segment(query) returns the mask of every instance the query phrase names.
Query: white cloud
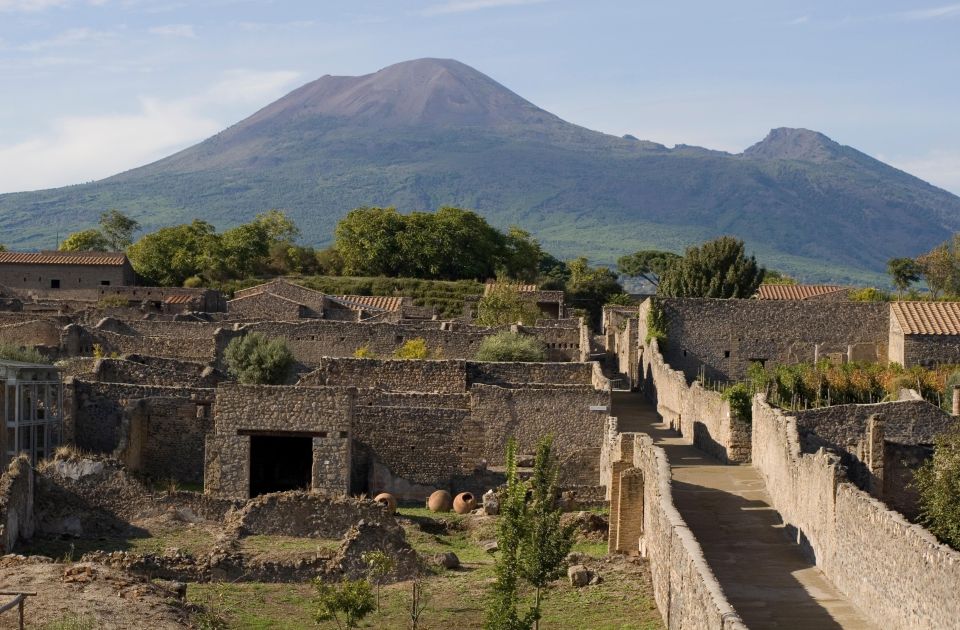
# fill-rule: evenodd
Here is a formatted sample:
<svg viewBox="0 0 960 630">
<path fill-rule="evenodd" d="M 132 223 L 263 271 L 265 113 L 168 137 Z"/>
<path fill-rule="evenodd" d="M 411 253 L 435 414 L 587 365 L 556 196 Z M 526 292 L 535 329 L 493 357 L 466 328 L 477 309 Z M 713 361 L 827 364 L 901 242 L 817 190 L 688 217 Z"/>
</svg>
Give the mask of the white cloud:
<svg viewBox="0 0 960 630">
<path fill-rule="evenodd" d="M 194 26 L 189 24 L 170 24 L 153 27 L 149 29 L 150 33 L 157 35 L 169 37 L 192 38 L 196 38 Z"/>
<path fill-rule="evenodd" d="M 787 22 L 788 25 L 801 25 L 810 22 L 810 16 L 801 16 Z"/>
<path fill-rule="evenodd" d="M 452 0 L 445 3 L 432 5 L 423 10 L 422 14 L 426 16 L 433 16 L 447 14 L 462 13 L 494 8 L 540 4 L 551 0 Z"/>
<path fill-rule="evenodd" d="M 879 159 L 920 178 L 934 185 L 960 195 L 960 152 L 944 150 L 935 150 L 921 156 L 895 158 L 877 157 Z"/>
<path fill-rule="evenodd" d="M 200 94 L 185 98 L 168 100 L 141 96 L 137 111 L 126 113 L 111 113 L 93 116 L 67 116 L 54 121 L 45 133 L 15 144 L 0 146 L 0 192 L 22 191 L 73 184 L 101 178 L 148 163 L 216 133 L 227 125 L 212 112 L 218 107 L 254 105 L 279 96 L 299 75 L 290 71 L 258 71 L 236 70 L 226 74 L 222 79 Z"/>
<path fill-rule="evenodd" d="M 901 18 L 909 20 L 925 20 L 940 19 L 960 16 L 960 4 L 952 4 L 943 6 L 907 11 L 898 14 Z"/>
<path fill-rule="evenodd" d="M 94 43 L 101 42 L 114 38 L 116 34 L 110 31 L 100 31 L 84 27 L 69 29 L 49 39 L 34 41 L 20 46 L 20 50 L 31 52 L 65 47 L 92 42 Z"/>
<path fill-rule="evenodd" d="M 73 4 L 76 4 L 75 0 L 0 0 L 0 12 L 36 12 L 51 8 L 62 7 Z M 107 3 L 108 0 L 86 0 L 85 4 L 93 6 L 101 6 Z"/>
</svg>

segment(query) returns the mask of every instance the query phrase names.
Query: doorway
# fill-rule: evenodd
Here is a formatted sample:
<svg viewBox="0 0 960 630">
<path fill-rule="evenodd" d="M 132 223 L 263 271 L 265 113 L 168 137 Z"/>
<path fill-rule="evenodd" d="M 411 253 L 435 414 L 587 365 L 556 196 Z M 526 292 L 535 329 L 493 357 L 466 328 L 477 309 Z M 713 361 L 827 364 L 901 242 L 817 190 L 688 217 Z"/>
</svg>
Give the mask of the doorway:
<svg viewBox="0 0 960 630">
<path fill-rule="evenodd" d="M 312 437 L 303 436 L 250 435 L 250 498 L 264 494 L 292 490 L 307 490 L 311 489 L 313 456 Z"/>
</svg>

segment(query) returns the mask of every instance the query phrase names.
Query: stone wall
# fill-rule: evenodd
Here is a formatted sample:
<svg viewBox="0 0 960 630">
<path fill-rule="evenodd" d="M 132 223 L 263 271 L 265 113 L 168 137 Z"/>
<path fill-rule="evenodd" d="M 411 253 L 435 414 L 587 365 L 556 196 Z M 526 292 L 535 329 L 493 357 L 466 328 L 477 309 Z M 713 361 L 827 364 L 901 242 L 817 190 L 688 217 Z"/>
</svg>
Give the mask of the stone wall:
<svg viewBox="0 0 960 630">
<path fill-rule="evenodd" d="M 59 348 L 61 339 L 61 327 L 56 321 L 45 319 L 34 319 L 0 326 L 0 342 L 6 343 L 20 347 L 32 347 L 41 346 L 54 349 Z"/>
<path fill-rule="evenodd" d="M 135 411 L 139 400 L 162 399 L 176 399 L 193 406 L 193 417 L 201 417 L 206 413 L 203 409 L 211 404 L 214 393 L 212 389 L 93 382 L 75 376 L 64 389 L 64 430 L 65 438 L 72 441 L 81 449 L 99 453 L 112 453 L 120 447 L 122 439 L 126 437 L 131 414 Z M 166 417 L 158 413 L 150 416 L 150 425 L 158 427 L 165 422 L 171 422 L 176 428 L 171 431 L 188 430 L 184 425 L 183 411 L 172 417 Z"/>
<path fill-rule="evenodd" d="M 333 386 L 374 387 L 382 390 L 400 392 L 406 391 L 427 392 L 460 393 L 467 391 L 467 369 L 464 361 L 450 360 L 443 361 L 421 360 L 396 360 L 337 358 L 324 357 L 320 361 L 317 369 L 301 378 L 299 384 L 307 386 Z"/>
<path fill-rule="evenodd" d="M 144 358 L 145 362 L 140 362 L 141 355 L 128 355 L 134 360 L 108 358 L 98 359 L 94 365 L 93 379 L 102 382 L 124 383 L 148 385 L 194 387 L 207 388 L 215 387 L 222 380 L 222 376 L 211 370 L 207 370 L 203 364 L 169 359 L 158 360 Z"/>
<path fill-rule="evenodd" d="M 337 497 L 326 497 L 314 493 L 291 491 L 265 495 L 249 500 L 241 507 L 228 513 L 225 520 L 225 527 L 241 536 L 272 535 L 334 539 L 342 539 L 359 521 L 382 522 L 391 525 L 396 524 L 393 516 L 386 513 L 382 505 L 371 500 Z"/>
<path fill-rule="evenodd" d="M 217 388 L 214 427 L 206 442 L 206 469 L 204 479 L 205 492 L 221 498 L 248 499 L 250 494 L 250 448 L 251 434 L 268 434 L 275 435 L 294 434 L 312 438 L 313 459 L 310 490 L 332 496 L 349 493 L 351 462 L 351 425 L 354 412 L 355 392 L 345 389 L 292 386 L 255 386 L 224 384 Z"/>
<path fill-rule="evenodd" d="M 710 568 L 696 539 L 675 507 L 672 498 L 670 467 L 665 452 L 654 445 L 650 435 L 623 433 L 611 437 L 611 476 L 609 483 L 616 501 L 611 501 L 610 530 L 610 544 L 613 549 L 628 553 L 639 550 L 650 564 L 654 598 L 667 627 L 688 630 L 747 630 L 745 626 L 725 596 Z M 629 491 L 621 492 L 622 482 Z M 642 494 L 638 493 L 638 486 L 642 486 Z M 639 541 L 635 536 L 639 530 Z"/>
<path fill-rule="evenodd" d="M 322 311 L 318 313 L 305 305 L 282 296 L 266 293 L 254 293 L 227 301 L 229 315 L 253 320 L 295 321 L 302 318 L 321 317 Z"/>
<path fill-rule="evenodd" d="M 216 357 L 214 337 L 202 337 L 198 338 L 163 336 L 146 336 L 138 334 L 127 335 L 96 329 L 86 330 L 82 351 L 75 354 L 89 354 L 93 345 L 99 345 L 104 354 L 138 354 L 172 358 L 205 363 L 213 362 Z"/>
<path fill-rule="evenodd" d="M 0 554 L 8 554 L 14 551 L 19 540 L 28 540 L 33 536 L 35 523 L 34 518 L 34 471 L 26 456 L 21 456 L 12 460 L 7 469 L 0 478 Z"/>
<path fill-rule="evenodd" d="M 942 545 L 925 529 L 908 521 L 845 479 L 837 456 L 821 451 L 812 454 L 803 452 L 796 418 L 768 405 L 762 396 L 756 396 L 753 408 L 753 463 L 762 476 L 774 507 L 780 514 L 788 528 L 815 559 L 817 565 L 841 592 L 879 628 L 952 628 L 960 616 L 960 600 L 955 596 L 960 588 L 960 553 Z"/>
<path fill-rule="evenodd" d="M 649 345 L 644 347 L 642 357 L 647 394 L 656 403 L 657 411 L 668 425 L 689 439 L 698 447 L 725 463 L 742 463 L 750 461 L 751 437 L 749 420 L 741 418 L 732 413 L 729 403 L 723 399 L 719 392 L 704 389 L 698 381 L 688 385 L 686 374 L 669 366 L 660 354 L 657 339 L 652 339 Z"/>
<path fill-rule="evenodd" d="M 960 336 L 952 335 L 907 335 L 902 337 L 903 349 L 903 365 L 907 366 L 920 365 L 931 367 L 942 364 L 960 364 Z"/>
<path fill-rule="evenodd" d="M 468 410 L 470 406 L 470 393 L 402 392 L 393 392 L 372 388 L 364 388 L 357 391 L 356 407 L 413 407 L 439 409 L 461 409 Z"/>
<path fill-rule="evenodd" d="M 640 379 L 639 351 L 642 339 L 639 329 L 640 322 L 639 318 L 638 307 L 605 306 L 603 310 L 602 326 L 605 340 L 605 348 L 607 355 L 613 359 L 616 370 L 625 388 L 633 389 L 638 387 Z"/>
<path fill-rule="evenodd" d="M 767 364 L 807 362 L 832 356 L 852 360 L 884 360 L 888 355 L 889 305 L 885 303 L 812 301 L 658 298 L 667 321 L 667 341 L 664 351 L 665 360 L 676 369 L 683 370 L 691 381 L 703 369 L 710 380 L 735 380 L 743 378 L 751 362 L 762 361 Z"/>
<path fill-rule="evenodd" d="M 513 362 L 467 362 L 467 379 L 470 384 L 479 383 L 505 386 L 516 385 L 548 384 L 555 385 L 592 385 L 593 363 L 535 363 Z"/>
</svg>

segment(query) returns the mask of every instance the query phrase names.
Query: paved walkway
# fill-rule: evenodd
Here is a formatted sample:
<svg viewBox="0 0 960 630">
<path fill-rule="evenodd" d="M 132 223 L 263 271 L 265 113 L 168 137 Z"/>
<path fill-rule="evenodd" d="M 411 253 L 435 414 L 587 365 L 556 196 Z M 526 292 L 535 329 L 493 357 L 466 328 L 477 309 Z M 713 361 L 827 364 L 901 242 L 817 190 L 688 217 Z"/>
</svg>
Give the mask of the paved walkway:
<svg viewBox="0 0 960 630">
<path fill-rule="evenodd" d="M 806 630 L 823 629 L 874 629 L 852 605 L 848 603 L 821 572 L 787 536 L 779 515 L 772 507 L 761 477 L 751 465 L 724 465 L 693 446 L 664 426 L 650 403 L 640 394 L 614 394 L 613 415 L 618 417 L 623 431 L 647 432 L 666 451 L 672 470 L 675 505 L 700 543 L 708 563 L 719 581 L 728 599 L 751 630 L 774 629 Z"/>
</svg>

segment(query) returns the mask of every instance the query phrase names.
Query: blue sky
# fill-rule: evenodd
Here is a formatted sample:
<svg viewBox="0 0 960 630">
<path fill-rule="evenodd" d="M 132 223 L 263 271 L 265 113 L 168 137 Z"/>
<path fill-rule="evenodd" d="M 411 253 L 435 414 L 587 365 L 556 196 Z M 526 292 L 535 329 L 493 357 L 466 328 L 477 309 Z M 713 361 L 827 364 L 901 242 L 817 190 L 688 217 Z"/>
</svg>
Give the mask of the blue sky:
<svg viewBox="0 0 960 630">
<path fill-rule="evenodd" d="M 739 152 L 779 125 L 814 129 L 960 194 L 960 3 L 839 0 L 812 2 L 685 0 L 658 1 L 568 0 L 355 0 L 351 2 L 259 0 L 0 0 L 0 193 L 94 180 L 157 159 L 217 132 L 301 84 L 327 74 L 365 74 L 395 62 L 427 56 L 455 58 L 482 71 L 538 105 L 576 124 L 619 135 L 626 133 L 666 144 L 686 143 Z"/>
</svg>

